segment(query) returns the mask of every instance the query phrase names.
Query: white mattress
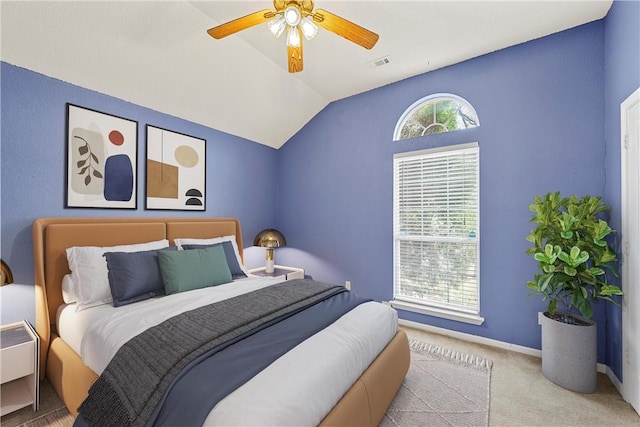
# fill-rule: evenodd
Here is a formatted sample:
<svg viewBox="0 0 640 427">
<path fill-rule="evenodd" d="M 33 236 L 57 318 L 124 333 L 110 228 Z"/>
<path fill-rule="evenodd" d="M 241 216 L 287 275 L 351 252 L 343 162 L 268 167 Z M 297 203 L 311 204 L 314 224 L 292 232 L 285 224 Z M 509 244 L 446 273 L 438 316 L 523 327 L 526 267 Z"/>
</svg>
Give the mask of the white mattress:
<svg viewBox="0 0 640 427">
<path fill-rule="evenodd" d="M 206 425 L 317 425 L 390 341 L 397 331 L 397 313 L 392 307 L 375 302 L 368 302 L 360 305 L 328 327 L 300 344 L 217 404 L 205 422 Z M 173 315 L 276 283 L 276 279 L 253 276 L 223 285 L 153 299 L 117 308 L 110 305 L 104 305 L 77 312 L 73 304 L 62 306 L 58 312 L 58 328 L 61 337 L 81 356 L 84 363 L 97 373 L 101 373 L 120 347 L 133 336 Z"/>
</svg>

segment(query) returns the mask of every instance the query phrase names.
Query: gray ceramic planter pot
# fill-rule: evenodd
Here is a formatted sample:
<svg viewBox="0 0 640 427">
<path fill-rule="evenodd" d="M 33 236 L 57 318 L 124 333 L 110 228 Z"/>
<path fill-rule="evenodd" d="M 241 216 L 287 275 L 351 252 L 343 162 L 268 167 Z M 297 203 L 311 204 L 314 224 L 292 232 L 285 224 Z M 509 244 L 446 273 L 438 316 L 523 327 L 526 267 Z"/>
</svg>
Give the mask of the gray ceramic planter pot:
<svg viewBox="0 0 640 427">
<path fill-rule="evenodd" d="M 597 383 L 597 328 L 595 322 L 584 319 L 580 319 L 586 326 L 563 323 L 549 318 L 547 313 L 541 316 L 542 336 L 542 371 L 544 376 L 554 383 L 566 389 L 582 393 L 592 393 L 596 391 Z"/>
</svg>

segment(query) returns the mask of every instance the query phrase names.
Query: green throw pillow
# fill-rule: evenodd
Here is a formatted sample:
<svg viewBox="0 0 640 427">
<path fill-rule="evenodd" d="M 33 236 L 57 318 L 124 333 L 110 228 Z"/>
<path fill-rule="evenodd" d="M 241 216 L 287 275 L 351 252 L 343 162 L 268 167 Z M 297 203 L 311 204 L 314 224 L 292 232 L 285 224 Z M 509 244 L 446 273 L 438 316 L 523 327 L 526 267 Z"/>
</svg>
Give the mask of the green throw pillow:
<svg viewBox="0 0 640 427">
<path fill-rule="evenodd" d="M 158 251 L 160 268 L 165 288 L 166 295 L 232 282 L 232 276 L 228 266 L 224 250 L 221 245 L 202 249 L 198 249 L 174 251 Z"/>
</svg>

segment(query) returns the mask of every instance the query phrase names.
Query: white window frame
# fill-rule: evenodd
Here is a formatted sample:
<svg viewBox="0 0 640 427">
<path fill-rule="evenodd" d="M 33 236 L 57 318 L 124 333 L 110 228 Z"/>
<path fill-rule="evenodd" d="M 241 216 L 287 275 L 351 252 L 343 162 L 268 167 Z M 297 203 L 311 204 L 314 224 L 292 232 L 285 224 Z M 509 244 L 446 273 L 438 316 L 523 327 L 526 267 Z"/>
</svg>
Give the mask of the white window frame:
<svg viewBox="0 0 640 427">
<path fill-rule="evenodd" d="M 472 324 L 479 325 L 484 322 L 484 318 L 480 316 L 480 250 L 479 210 L 480 206 L 479 198 L 480 194 L 479 185 L 479 149 L 478 142 L 463 144 L 398 154 L 394 156 L 394 282 L 394 298 L 390 304 L 395 308 Z M 472 242 L 476 243 L 476 267 L 477 303 L 475 307 L 464 307 L 422 299 L 418 299 L 398 294 L 401 275 L 402 270 L 400 266 L 400 244 L 401 240 L 424 241 L 436 241 L 440 238 L 423 236 L 411 238 L 401 235 L 399 228 L 400 209 L 399 202 L 398 164 L 408 158 L 429 157 L 442 156 L 442 152 L 460 153 L 469 150 L 475 150 L 478 156 L 478 166 L 476 180 L 478 187 L 478 193 L 477 212 L 475 236 L 467 238 L 448 238 L 449 241 Z"/>
<path fill-rule="evenodd" d="M 461 97 L 450 93 L 439 93 L 426 96 L 416 101 L 405 110 L 396 124 L 393 136 L 393 141 L 400 141 L 411 138 L 401 138 L 402 130 L 407 122 L 415 113 L 426 105 L 431 104 L 437 104 L 446 101 L 453 101 L 465 106 L 476 121 L 476 125 L 471 127 L 472 128 L 480 126 L 480 121 L 477 113 L 473 106 L 468 101 Z M 444 128 L 444 132 L 447 131 L 443 123 L 435 122 L 430 126 L 440 126 Z"/>
</svg>

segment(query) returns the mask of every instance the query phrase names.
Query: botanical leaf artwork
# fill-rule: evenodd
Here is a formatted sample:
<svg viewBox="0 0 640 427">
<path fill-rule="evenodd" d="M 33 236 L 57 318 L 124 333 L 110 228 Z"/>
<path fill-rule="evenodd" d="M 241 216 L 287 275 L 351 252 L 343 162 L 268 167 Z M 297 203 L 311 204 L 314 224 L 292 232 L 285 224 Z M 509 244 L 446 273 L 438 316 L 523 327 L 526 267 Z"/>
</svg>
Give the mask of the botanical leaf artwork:
<svg viewBox="0 0 640 427">
<path fill-rule="evenodd" d="M 96 165 L 101 164 L 97 156 L 91 152 L 91 148 L 88 142 L 83 138 L 77 135 L 73 137 L 82 141 L 82 144 L 78 146 L 78 152 L 82 159 L 77 161 L 76 165 L 79 170 L 78 175 L 84 175 L 84 182 L 87 187 L 91 182 L 92 176 L 99 179 L 103 179 L 103 175 L 96 169 Z"/>
<path fill-rule="evenodd" d="M 83 197 L 92 199 L 103 198 L 105 186 L 104 171 L 105 159 L 107 155 L 104 136 L 98 131 L 82 127 L 75 127 L 70 131 L 69 162 L 69 177 L 70 190 Z"/>
<path fill-rule="evenodd" d="M 115 208 L 136 209 L 136 179 L 135 175 L 137 150 L 137 122 L 119 117 L 69 104 L 67 104 L 68 111 L 67 122 L 68 131 L 67 148 L 67 207 Z"/>
</svg>

